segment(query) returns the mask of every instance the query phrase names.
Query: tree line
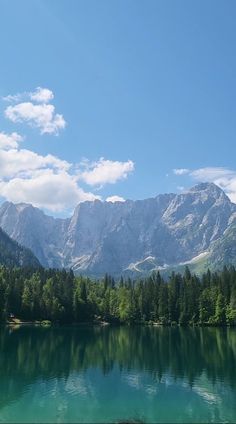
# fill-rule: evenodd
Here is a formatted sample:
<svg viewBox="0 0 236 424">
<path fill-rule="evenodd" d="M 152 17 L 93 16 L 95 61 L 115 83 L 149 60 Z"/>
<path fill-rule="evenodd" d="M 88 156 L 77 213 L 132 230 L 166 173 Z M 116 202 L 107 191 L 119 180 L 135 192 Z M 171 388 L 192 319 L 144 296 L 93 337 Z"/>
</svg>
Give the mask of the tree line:
<svg viewBox="0 0 236 424">
<path fill-rule="evenodd" d="M 157 323 L 163 325 L 236 325 L 236 267 L 224 267 L 223 271 L 211 273 L 209 270 L 200 277 L 191 273 L 187 266 L 183 275 L 176 273 L 172 273 L 166 282 L 158 271 L 146 278 L 135 280 L 121 278 L 117 283 L 109 274 L 99 280 L 95 280 L 82 276 L 75 276 L 72 271 L 39 268 L 38 270 L 33 269 L 9 268 L 2 266 L 0 270 L 0 322 L 7 321 L 11 315 L 24 320 L 47 320 L 60 323 L 74 323 L 100 321 L 105 321 L 113 323 Z"/>
</svg>

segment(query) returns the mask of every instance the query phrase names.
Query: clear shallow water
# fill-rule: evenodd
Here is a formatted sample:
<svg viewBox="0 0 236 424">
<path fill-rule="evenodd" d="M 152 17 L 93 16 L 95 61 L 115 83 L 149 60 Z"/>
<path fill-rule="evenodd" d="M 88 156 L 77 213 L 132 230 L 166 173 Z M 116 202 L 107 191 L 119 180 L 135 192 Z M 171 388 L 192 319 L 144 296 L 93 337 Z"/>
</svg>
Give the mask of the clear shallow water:
<svg viewBox="0 0 236 424">
<path fill-rule="evenodd" d="M 236 422 L 236 330 L 207 328 L 203 329 L 128 327 L 79 327 L 75 328 L 21 328 L 14 330 L 0 329 L 0 422 L 22 422 L 97 423 L 139 420 L 146 423 L 195 422 Z"/>
</svg>

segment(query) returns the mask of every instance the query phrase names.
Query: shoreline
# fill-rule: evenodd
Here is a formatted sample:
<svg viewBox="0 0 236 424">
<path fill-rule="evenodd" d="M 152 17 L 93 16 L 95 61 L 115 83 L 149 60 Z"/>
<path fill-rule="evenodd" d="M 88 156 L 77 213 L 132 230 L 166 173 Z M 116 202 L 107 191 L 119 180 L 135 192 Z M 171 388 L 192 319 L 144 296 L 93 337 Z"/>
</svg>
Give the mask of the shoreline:
<svg viewBox="0 0 236 424">
<path fill-rule="evenodd" d="M 0 324 L 1 327 L 8 327 L 12 328 L 21 327 L 62 327 L 66 326 L 71 327 L 105 327 L 109 326 L 116 327 L 135 327 L 139 326 L 144 327 L 174 328 L 190 328 L 207 328 L 235 328 L 236 325 L 224 324 L 219 325 L 215 324 L 204 323 L 202 324 L 198 323 L 194 324 L 165 324 L 154 322 L 140 322 L 128 323 L 101 321 L 74 322 L 70 323 L 54 322 L 47 320 L 25 321 L 18 319 L 17 320 L 4 322 Z"/>
</svg>

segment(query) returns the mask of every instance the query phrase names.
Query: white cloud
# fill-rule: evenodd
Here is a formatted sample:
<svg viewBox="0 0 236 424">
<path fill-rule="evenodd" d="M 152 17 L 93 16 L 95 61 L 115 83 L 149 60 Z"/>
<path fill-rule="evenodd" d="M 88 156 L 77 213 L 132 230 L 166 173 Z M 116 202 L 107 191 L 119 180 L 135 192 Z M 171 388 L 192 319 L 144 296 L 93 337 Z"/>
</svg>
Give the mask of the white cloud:
<svg viewBox="0 0 236 424">
<path fill-rule="evenodd" d="M 41 155 L 30 150 L 20 148 L 19 144 L 23 139 L 19 134 L 15 133 L 10 134 L 0 133 L 0 196 L 12 202 L 23 202 L 30 203 L 37 207 L 41 207 L 55 212 L 59 212 L 65 210 L 70 210 L 80 202 L 87 200 L 101 199 L 101 197 L 90 192 L 86 192 L 80 186 L 79 181 L 81 178 L 76 166 L 51 154 L 45 155 Z M 106 201 L 123 201 L 124 199 L 118 196 L 112 196 Z M 112 162 L 102 159 L 106 162 Z"/>
<path fill-rule="evenodd" d="M 105 160 L 104 158 L 100 158 L 100 160 L 96 162 L 90 164 L 86 164 L 87 169 L 80 174 L 80 178 L 87 184 L 93 186 L 102 186 L 108 183 L 113 184 L 117 182 L 118 180 L 127 178 L 128 174 L 134 170 L 134 164 L 131 160 L 124 162 Z"/>
<path fill-rule="evenodd" d="M 92 186 L 101 186 L 108 183 L 114 184 L 117 180 L 125 179 L 134 168 L 134 164 L 131 160 L 124 162 L 106 160 L 102 157 L 99 161 L 91 163 L 87 160 L 80 164 L 72 164 L 53 155 L 41 155 L 27 149 L 20 148 L 20 144 L 23 140 L 22 136 L 15 132 L 8 134 L 0 131 L 0 196 L 10 201 L 17 202 L 24 202 L 53 211 L 69 210 L 81 201 L 101 199 L 101 197 L 90 192 L 85 192 L 81 186 L 82 182 Z M 6 96 L 2 100 L 12 103 L 5 108 L 5 117 L 15 123 L 25 123 L 40 130 L 41 134 L 52 134 L 57 135 L 61 129 L 65 128 L 66 124 L 64 117 L 56 113 L 54 105 L 50 103 L 54 97 L 53 92 L 47 88 L 37 87 L 35 91 Z M 125 201 L 120 196 L 110 196 L 106 201 Z"/>
<path fill-rule="evenodd" d="M 2 97 L 2 100 L 7 101 L 5 102 L 15 103 L 28 100 L 31 100 L 38 103 L 47 103 L 52 100 L 53 100 L 54 96 L 54 94 L 51 90 L 47 88 L 38 87 L 32 92 L 25 92 L 19 93 L 12 95 L 11 94 L 6 96 Z"/>
<path fill-rule="evenodd" d="M 25 123 L 33 127 L 39 128 L 41 134 L 49 134 L 58 135 L 59 131 L 65 128 L 66 122 L 62 114 L 55 113 L 55 106 L 49 103 L 54 97 L 53 92 L 47 88 L 37 87 L 34 92 L 29 92 L 19 93 L 15 95 L 9 95 L 2 98 L 4 100 L 14 104 L 9 106 L 5 110 L 5 116 L 14 123 Z"/>
<path fill-rule="evenodd" d="M 77 204 L 82 201 L 100 199 L 100 197 L 89 192 L 85 192 L 82 188 L 78 186 L 77 175 L 70 171 L 73 165 L 50 154 L 43 156 L 26 149 L 10 149 L 8 150 L 0 149 L 0 196 L 12 202 L 23 202 L 30 203 L 37 207 L 42 207 L 52 211 L 60 211 L 73 208 Z"/>
<path fill-rule="evenodd" d="M 2 99 L 3 100 L 7 102 L 11 102 L 9 103 L 21 101 L 22 97 L 22 94 L 18 93 L 20 94 L 12 95 L 3 96 Z"/>
<path fill-rule="evenodd" d="M 203 168 L 200 168 L 195 170 L 189 171 L 189 173 L 194 179 L 202 181 L 208 181 L 213 182 L 217 180 L 225 177 L 230 178 L 235 176 L 236 171 L 233 171 L 223 167 L 207 167 Z"/>
<path fill-rule="evenodd" d="M 125 199 L 122 197 L 115 195 L 111 196 L 106 198 L 106 202 L 113 202 L 111 203 L 120 202 L 125 202 Z"/>
<path fill-rule="evenodd" d="M 0 149 L 6 149 L 13 148 L 17 148 L 19 144 L 19 142 L 23 141 L 23 137 L 17 133 L 16 132 L 10 133 L 12 134 L 7 134 L 3 132 L 0 132 Z"/>
<path fill-rule="evenodd" d="M 183 168 L 177 168 L 179 169 L 174 169 L 173 171 L 175 175 L 184 175 L 189 173 L 189 169 Z"/>
<path fill-rule="evenodd" d="M 52 134 L 57 135 L 61 129 L 65 129 L 66 123 L 62 115 L 55 113 L 55 107 L 50 104 L 45 104 L 35 105 L 30 102 L 23 102 L 25 103 L 20 103 L 13 106 L 8 106 L 5 111 L 5 116 L 10 120 L 15 123 L 26 123 L 33 127 L 39 128 L 42 135 L 43 134 Z"/>
<path fill-rule="evenodd" d="M 52 91 L 46 88 L 37 87 L 35 91 L 36 92 L 30 93 L 30 96 L 31 100 L 36 102 L 43 103 L 47 103 L 53 99 L 54 97 L 54 95 Z"/>
<path fill-rule="evenodd" d="M 219 186 L 228 196 L 232 202 L 236 203 L 236 171 L 223 167 L 204 167 L 206 168 L 201 168 L 193 170 L 185 170 L 188 172 L 180 173 L 176 173 L 174 169 L 173 172 L 177 175 L 181 175 L 186 174 L 194 180 L 198 182 L 212 182 Z"/>
<path fill-rule="evenodd" d="M 17 203 L 21 202 L 30 203 L 37 207 L 42 207 L 52 211 L 57 212 L 72 208 L 82 201 L 88 200 L 92 201 L 99 198 L 92 193 L 86 193 L 77 185 L 76 181 L 72 176 L 65 172 L 55 173 L 52 169 L 47 169 L 38 173 L 37 173 L 30 178 L 21 178 L 19 177 L 13 178 L 8 181 L 0 181 L 0 192 L 3 197 L 10 201 Z"/>
<path fill-rule="evenodd" d="M 51 155 L 42 156 L 29 150 L 23 149 L 18 150 L 16 149 L 11 149 L 9 150 L 0 150 L 0 178 L 8 178 L 18 176 L 25 176 L 29 177 L 32 176 L 34 171 L 41 170 L 45 168 L 52 167 L 56 172 L 63 171 L 68 171 L 71 165 L 67 162 L 59 159 L 55 156 Z"/>
<path fill-rule="evenodd" d="M 52 211 L 61 211 L 66 209 L 70 209 L 80 202 L 87 200 L 94 200 L 100 197 L 89 192 L 85 192 L 82 188 L 78 186 L 77 175 L 71 171 L 73 165 L 50 154 L 44 156 L 36 153 L 30 150 L 19 148 L 19 143 L 23 140 L 22 136 L 16 133 L 7 134 L 2 132 L 0 135 L 0 196 L 10 201 L 30 203 L 38 207 L 42 207 Z"/>
</svg>

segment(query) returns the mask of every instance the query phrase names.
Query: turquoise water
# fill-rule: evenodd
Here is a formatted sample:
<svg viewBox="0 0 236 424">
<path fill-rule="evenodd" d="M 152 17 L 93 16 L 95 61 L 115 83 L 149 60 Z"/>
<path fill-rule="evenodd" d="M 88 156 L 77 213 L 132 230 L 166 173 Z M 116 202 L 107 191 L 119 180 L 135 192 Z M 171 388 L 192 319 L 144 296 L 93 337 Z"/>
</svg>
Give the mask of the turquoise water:
<svg viewBox="0 0 236 424">
<path fill-rule="evenodd" d="M 197 328 L 107 327 L 46 328 L 22 328 L 16 329 L 0 329 L 0 422 L 18 423 L 23 422 L 94 423 L 132 421 L 138 420 L 145 423 L 210 422 L 236 422 L 236 329 Z"/>
</svg>

